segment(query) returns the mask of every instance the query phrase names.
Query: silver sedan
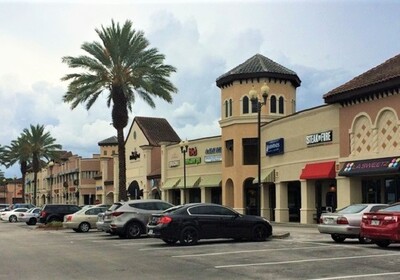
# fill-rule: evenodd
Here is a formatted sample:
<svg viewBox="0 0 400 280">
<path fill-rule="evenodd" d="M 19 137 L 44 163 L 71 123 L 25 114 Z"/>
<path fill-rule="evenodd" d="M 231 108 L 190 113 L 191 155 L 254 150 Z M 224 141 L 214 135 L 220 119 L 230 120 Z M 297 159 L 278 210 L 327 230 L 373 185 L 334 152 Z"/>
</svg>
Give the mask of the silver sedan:
<svg viewBox="0 0 400 280">
<path fill-rule="evenodd" d="M 370 212 L 375 212 L 379 210 L 388 206 L 387 204 L 352 204 L 336 211 L 332 213 L 323 213 L 320 218 L 318 229 L 320 233 L 330 234 L 333 240 L 339 243 L 344 242 L 345 239 L 350 238 L 358 238 L 360 243 L 365 243 L 366 241 L 364 238 L 360 237 L 360 225 L 363 213 Z"/>
</svg>

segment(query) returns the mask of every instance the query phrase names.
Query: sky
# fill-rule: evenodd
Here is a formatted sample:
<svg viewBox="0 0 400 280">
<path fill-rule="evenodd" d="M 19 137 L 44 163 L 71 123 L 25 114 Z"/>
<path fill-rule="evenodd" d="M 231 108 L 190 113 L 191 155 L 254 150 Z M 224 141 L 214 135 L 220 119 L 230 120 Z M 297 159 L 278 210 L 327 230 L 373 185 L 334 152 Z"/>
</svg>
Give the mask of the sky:
<svg viewBox="0 0 400 280">
<path fill-rule="evenodd" d="M 106 103 L 107 92 L 103 93 L 90 110 L 81 105 L 71 111 L 70 104 L 63 103 L 62 98 L 66 91 L 68 83 L 60 80 L 65 74 L 79 72 L 75 69 L 70 69 L 62 61 L 62 56 L 76 56 L 86 54 L 80 47 L 85 42 L 100 41 L 94 29 L 109 26 L 113 20 L 122 24 L 127 20 L 132 20 L 134 29 L 143 31 L 150 44 L 166 57 L 165 63 L 175 66 L 177 70 L 170 78 L 178 90 L 171 104 L 155 98 L 156 108 L 152 108 L 138 98 L 134 104 L 125 134 L 135 116 L 166 118 L 181 139 L 194 139 L 220 135 L 220 91 L 216 84 L 216 79 L 254 55 L 259 53 L 296 72 L 302 82 L 297 91 L 297 111 L 325 104 L 322 95 L 400 53 L 400 1 L 395 0 L 365 1 L 348 0 L 344 1 L 304 0 L 294 1 L 260 0 L 240 1 L 212 0 L 206 1 L 134 0 L 38 1 L 0 0 L 0 146 L 8 145 L 33 123 L 43 125 L 64 149 L 85 158 L 99 153 L 98 142 L 117 134 L 111 123 L 111 110 Z M 20 177 L 19 165 L 7 169 L 0 166 L 6 177 Z"/>
</svg>

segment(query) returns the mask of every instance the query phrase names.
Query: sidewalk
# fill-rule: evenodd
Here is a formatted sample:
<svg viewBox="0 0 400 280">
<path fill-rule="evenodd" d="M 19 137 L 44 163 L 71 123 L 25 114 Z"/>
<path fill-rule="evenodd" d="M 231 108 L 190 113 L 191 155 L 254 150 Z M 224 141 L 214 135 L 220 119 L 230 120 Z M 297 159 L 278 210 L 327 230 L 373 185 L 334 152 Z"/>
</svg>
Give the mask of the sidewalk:
<svg viewBox="0 0 400 280">
<path fill-rule="evenodd" d="M 273 228 L 273 238 L 286 238 L 290 236 L 292 232 L 301 232 L 306 234 L 308 233 L 313 234 L 318 233 L 317 226 L 317 224 L 304 224 L 288 222 L 286 223 L 271 222 L 271 224 Z"/>
</svg>

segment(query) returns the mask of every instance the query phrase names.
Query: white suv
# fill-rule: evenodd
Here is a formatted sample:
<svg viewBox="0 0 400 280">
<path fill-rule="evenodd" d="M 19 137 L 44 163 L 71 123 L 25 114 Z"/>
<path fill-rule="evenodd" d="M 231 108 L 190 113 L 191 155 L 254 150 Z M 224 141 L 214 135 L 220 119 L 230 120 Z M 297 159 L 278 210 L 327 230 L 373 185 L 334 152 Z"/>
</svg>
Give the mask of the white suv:
<svg viewBox="0 0 400 280">
<path fill-rule="evenodd" d="M 154 199 L 148 199 L 146 200 L 131 200 L 123 203 L 120 207 L 111 213 L 111 220 L 110 229 L 111 233 L 118 234 L 122 238 L 137 238 L 146 233 L 146 226 L 151 215 L 154 214 L 161 213 L 165 210 L 169 208 L 175 206 L 165 201 Z"/>
</svg>

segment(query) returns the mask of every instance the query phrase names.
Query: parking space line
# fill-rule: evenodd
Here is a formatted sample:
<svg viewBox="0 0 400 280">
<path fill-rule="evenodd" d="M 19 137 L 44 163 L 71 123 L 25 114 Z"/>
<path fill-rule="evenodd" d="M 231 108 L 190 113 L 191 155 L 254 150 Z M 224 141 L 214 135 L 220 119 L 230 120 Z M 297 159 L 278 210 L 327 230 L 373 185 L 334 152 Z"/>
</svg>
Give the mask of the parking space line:
<svg viewBox="0 0 400 280">
<path fill-rule="evenodd" d="M 367 255 L 359 256 L 342 257 L 324 258 L 319 258 L 307 259 L 288 261 L 284 261 L 268 262 L 260 263 L 238 264 L 216 266 L 214 267 L 217 268 L 229 268 L 257 266 L 267 266 L 271 265 L 290 264 L 300 263 L 313 262 L 321 262 L 325 261 L 342 260 L 354 259 L 373 258 L 380 257 L 395 256 L 399 256 L 400 254 L 400 253 L 393 253 L 391 254 Z"/>
<path fill-rule="evenodd" d="M 382 273 L 370 274 L 352 275 L 343 276 L 333 277 L 322 278 L 318 278 L 308 279 L 311 280 L 328 280 L 343 279 L 360 278 L 364 278 L 382 276 L 399 275 L 400 273 L 400 272 L 390 272 L 386 273 Z"/>
<path fill-rule="evenodd" d="M 316 249 L 320 249 L 318 248 L 324 249 L 330 246 L 309 246 L 307 247 L 289 248 L 285 248 L 265 249 L 248 250 L 236 251 L 228 251 L 224 252 L 206 253 L 199 254 L 183 255 L 179 255 L 173 256 L 171 257 L 178 258 L 197 257 L 210 256 L 227 255 L 231 254 L 252 253 L 262 252 L 273 251 L 282 251 L 295 250 Z"/>
</svg>

